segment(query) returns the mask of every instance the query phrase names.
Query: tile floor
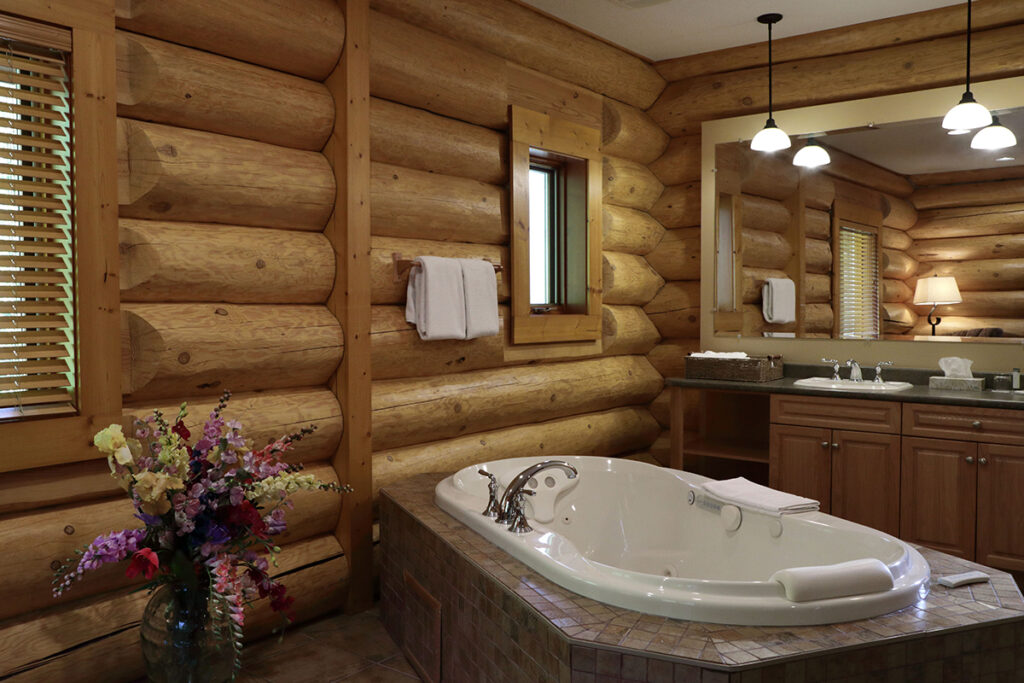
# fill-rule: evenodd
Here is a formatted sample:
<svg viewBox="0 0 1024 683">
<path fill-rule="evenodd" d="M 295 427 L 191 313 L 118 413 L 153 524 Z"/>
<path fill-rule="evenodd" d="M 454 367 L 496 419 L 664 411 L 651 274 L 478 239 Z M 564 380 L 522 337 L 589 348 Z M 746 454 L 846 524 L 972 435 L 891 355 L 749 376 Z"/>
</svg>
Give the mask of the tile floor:
<svg viewBox="0 0 1024 683">
<path fill-rule="evenodd" d="M 243 652 L 243 670 L 237 681 L 243 683 L 406 683 L 420 680 L 385 630 L 376 609 L 354 615 L 339 614 L 325 617 L 287 630 L 283 639 L 272 637 L 249 646 Z"/>
</svg>

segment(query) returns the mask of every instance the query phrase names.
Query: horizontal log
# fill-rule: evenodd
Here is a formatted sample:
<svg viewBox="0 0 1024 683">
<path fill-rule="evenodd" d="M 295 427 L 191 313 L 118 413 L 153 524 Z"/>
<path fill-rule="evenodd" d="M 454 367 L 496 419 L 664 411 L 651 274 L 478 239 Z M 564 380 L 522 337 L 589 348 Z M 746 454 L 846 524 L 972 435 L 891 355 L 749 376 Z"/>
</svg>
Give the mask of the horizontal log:
<svg viewBox="0 0 1024 683">
<path fill-rule="evenodd" d="M 742 336 L 748 336 L 761 337 L 765 331 L 780 332 L 796 332 L 796 322 L 781 324 L 770 324 L 765 321 L 762 310 L 760 305 L 754 305 L 746 304 L 742 306 Z"/>
<path fill-rule="evenodd" d="M 936 334 L 958 336 L 963 333 L 973 330 L 999 328 L 1002 332 L 1002 337 L 1024 338 L 1024 319 L 1020 318 L 963 317 L 950 315 L 942 317 L 942 322 L 936 327 Z M 931 326 L 927 321 L 926 316 L 922 316 L 910 333 L 916 336 L 930 336 L 932 332 Z"/>
<path fill-rule="evenodd" d="M 817 172 L 803 170 L 801 174 L 799 185 L 803 195 L 804 203 L 807 207 L 823 211 L 830 211 L 836 195 L 836 189 L 834 180 L 826 174 Z"/>
<path fill-rule="evenodd" d="M 831 291 L 832 283 L 832 276 L 823 274 L 806 274 L 804 280 L 804 300 L 806 304 L 819 303 L 829 303 L 832 299 Z"/>
<path fill-rule="evenodd" d="M 669 429 L 671 421 L 671 390 L 665 387 L 658 396 L 649 404 L 648 408 L 652 415 L 663 429 Z M 631 460 L 634 456 L 626 456 Z"/>
<path fill-rule="evenodd" d="M 833 262 L 833 256 L 829 242 L 816 239 L 805 239 L 805 267 L 807 273 L 826 274 L 832 272 Z"/>
<path fill-rule="evenodd" d="M 602 150 L 605 154 L 630 160 L 643 164 L 648 164 L 661 156 L 668 144 L 669 136 L 660 129 L 646 113 L 634 107 L 609 98 L 603 98 Z"/>
<path fill-rule="evenodd" d="M 657 328 L 661 336 L 667 338 L 691 338 L 700 337 L 700 282 L 669 282 L 658 293 L 650 303 L 645 306 L 644 310 Z"/>
<path fill-rule="evenodd" d="M 1024 259 L 1024 233 L 1016 234 L 972 237 L 968 239 L 956 238 L 921 240 L 914 241 L 912 247 L 908 249 L 908 253 L 920 262 L 945 261 L 953 260 L 964 261 L 987 259 Z"/>
<path fill-rule="evenodd" d="M 842 208 L 837 204 L 836 211 L 841 219 L 852 220 L 871 225 L 875 225 L 883 220 L 888 207 L 884 195 L 880 192 L 871 188 L 844 180 L 838 179 L 834 181 L 836 192 L 836 199 L 842 202 Z M 853 209 L 856 213 L 851 214 L 844 210 Z"/>
<path fill-rule="evenodd" d="M 918 220 L 918 212 L 914 205 L 907 199 L 897 197 L 883 193 L 884 215 L 882 225 L 899 230 L 906 231 L 914 227 Z"/>
<path fill-rule="evenodd" d="M 341 325 L 325 306 L 269 306 L 222 304 L 142 304 L 122 305 L 122 391 L 134 400 L 220 393 L 226 389 L 239 391 L 325 384 L 341 361 L 344 345 Z"/>
<path fill-rule="evenodd" d="M 648 164 L 649 168 L 664 185 L 678 185 L 700 180 L 702 167 L 702 157 L 701 140 L 699 135 L 688 135 L 680 137 L 671 138 L 665 151 L 659 158 Z"/>
<path fill-rule="evenodd" d="M 116 24 L 121 28 L 320 81 L 325 79 L 337 64 L 345 39 L 345 21 L 340 7 L 332 0 L 311 0 L 304 4 L 301 12 L 296 12 L 294 6 L 274 0 L 227 0 L 211 3 L 206 0 L 178 0 L 172 4 L 161 0 L 120 0 L 116 7 Z"/>
<path fill-rule="evenodd" d="M 615 356 L 603 358 L 469 372 L 451 376 L 377 381 L 373 386 L 373 448 L 378 451 L 413 444 L 420 444 L 489 430 L 646 402 L 654 398 L 664 385 L 662 377 L 645 358 L 638 356 Z"/>
<path fill-rule="evenodd" d="M 405 302 L 409 275 L 408 271 L 403 272 L 397 282 L 393 254 L 397 253 L 404 260 L 426 255 L 454 258 L 482 259 L 504 266 L 504 271 L 496 274 L 499 302 L 505 302 L 509 299 L 508 276 L 509 270 L 508 249 L 504 246 L 384 237 L 374 235 L 371 239 L 370 265 L 371 275 L 371 304 L 396 304 Z"/>
<path fill-rule="evenodd" d="M 861 185 L 878 191 L 899 197 L 907 197 L 914 191 L 914 187 L 906 177 L 850 154 L 837 148 L 828 147 L 831 162 L 822 170 L 828 175 Z"/>
<path fill-rule="evenodd" d="M 117 61 L 117 113 L 122 116 L 256 140 L 281 146 L 320 151 L 334 127 L 334 102 L 325 84 L 144 36 L 118 31 L 116 35 Z"/>
<path fill-rule="evenodd" d="M 642 307 L 636 306 L 605 305 L 602 309 L 602 351 L 603 355 L 646 354 L 659 342 L 660 336 L 657 329 Z"/>
<path fill-rule="evenodd" d="M 1009 318 L 1019 318 L 1024 317 L 1024 291 L 1018 290 L 1011 291 L 967 291 L 961 292 L 962 300 L 960 304 L 945 305 L 937 307 L 935 315 L 944 317 L 949 316 L 972 317 Z M 921 306 L 922 315 L 926 315 L 927 309 Z"/>
<path fill-rule="evenodd" d="M 334 208 L 335 188 L 333 172 L 321 153 L 296 150 L 244 139 L 127 119 L 118 119 L 119 195 L 121 217 L 250 225 L 264 227 L 320 231 Z"/>
<path fill-rule="evenodd" d="M 470 45 L 462 40 L 455 40 L 376 11 L 370 13 L 370 92 L 376 97 L 398 102 L 463 121 L 497 129 L 506 129 L 508 122 L 508 71 L 504 60 Z"/>
<path fill-rule="evenodd" d="M 827 211 L 811 208 L 804 208 L 804 220 L 805 236 L 809 238 L 820 239 L 830 239 L 831 235 L 831 216 Z"/>
<path fill-rule="evenodd" d="M 919 316 L 911 307 L 903 303 L 890 303 L 884 302 L 881 304 L 882 320 L 882 332 L 885 334 L 904 334 L 908 332 L 913 328 L 917 321 Z"/>
<path fill-rule="evenodd" d="M 603 268 L 602 273 L 603 302 L 609 304 L 642 305 L 648 303 L 664 284 L 664 279 L 651 267 L 643 256 L 613 252 L 603 252 L 602 257 Z"/>
<path fill-rule="evenodd" d="M 740 214 L 743 228 L 769 231 L 784 234 L 789 230 L 792 219 L 792 215 L 786 205 L 779 201 L 751 195 L 740 195 Z"/>
<path fill-rule="evenodd" d="M 0 479 L 0 515 L 15 512 L 21 512 L 59 505 L 124 495 L 122 491 L 110 474 L 109 467 L 105 460 L 93 460 L 5 473 Z"/>
<path fill-rule="evenodd" d="M 904 280 L 913 276 L 918 273 L 919 265 L 917 261 L 907 253 L 890 249 L 883 248 L 883 260 L 882 277 Z"/>
<path fill-rule="evenodd" d="M 371 98 L 370 119 L 370 148 L 373 161 L 445 175 L 466 178 L 497 185 L 504 185 L 508 179 L 508 143 L 506 135 L 483 127 L 378 98 Z"/>
<path fill-rule="evenodd" d="M 700 350 L 700 339 L 681 339 L 675 338 L 673 339 L 664 339 L 647 354 L 647 358 L 656 369 L 665 377 L 686 377 L 686 358 L 689 354 Z"/>
<path fill-rule="evenodd" d="M 504 188 L 471 179 L 448 176 L 381 163 L 372 163 L 371 168 L 370 198 L 371 202 L 371 230 L 374 235 L 491 244 L 502 244 L 508 242 L 507 207 L 507 196 Z"/>
<path fill-rule="evenodd" d="M 73 556 L 76 549 L 103 533 L 140 526 L 130 502 L 125 496 L 113 499 L 50 509 L 0 518 L 0 539 L 5 549 L 5 566 L 8 570 L 0 579 L 0 587 L 9 598 L 0 604 L 0 619 L 5 619 L 53 605 L 50 582 L 56 563 Z M 292 496 L 295 506 L 288 514 L 289 532 L 274 539 L 289 543 L 333 531 L 341 509 L 341 496 L 334 493 L 317 491 L 300 491 Z M 125 566 L 113 565 L 92 572 L 74 585 L 69 596 L 84 598 L 128 585 L 130 581 L 124 575 Z M 310 466 L 305 471 L 325 481 L 336 482 L 337 478 L 333 466 L 325 463 Z"/>
<path fill-rule="evenodd" d="M 929 186 L 918 188 L 910 198 L 915 207 L 920 211 L 925 210 L 955 207 L 971 207 L 1008 204 L 1024 202 L 1024 179 L 1019 178 L 999 181 L 938 186 Z"/>
<path fill-rule="evenodd" d="M 935 262 L 923 264 L 916 274 L 918 277 L 945 276 L 954 276 L 962 293 L 966 291 L 1001 291 L 1024 290 L 1024 261 L 1017 259 L 985 259 L 985 260 L 954 262 Z M 915 287 L 916 281 L 908 282 L 908 286 Z"/>
<path fill-rule="evenodd" d="M 603 186 L 603 199 L 606 203 L 645 211 L 651 208 L 662 194 L 663 186 L 651 172 L 644 165 L 624 159 L 605 156 L 603 164 L 604 181 Z M 658 218 L 657 214 L 652 212 L 653 217 Z M 659 219 L 662 224 L 666 224 L 664 220 Z"/>
<path fill-rule="evenodd" d="M 671 229 L 664 231 L 664 236 L 656 248 L 646 257 L 649 264 L 666 280 L 700 280 L 700 227 Z"/>
<path fill-rule="evenodd" d="M 663 431 L 653 443 L 648 448 L 646 452 L 650 455 L 651 459 L 659 466 L 668 467 L 671 461 L 671 438 L 669 433 Z"/>
<path fill-rule="evenodd" d="M 743 229 L 741 233 L 742 257 L 743 266 L 773 269 L 784 269 L 793 256 L 792 247 L 783 236 L 776 233 L 758 230 Z"/>
<path fill-rule="evenodd" d="M 664 87 L 664 81 L 651 66 L 639 58 L 525 6 L 511 2 L 483 3 L 473 0 L 429 0 L 413 3 L 402 0 L 373 0 L 372 6 L 376 9 L 482 50 L 571 83 L 579 85 L 642 109 L 649 107 Z"/>
<path fill-rule="evenodd" d="M 617 251 L 642 255 L 648 254 L 658 245 L 665 231 L 661 224 L 646 212 L 604 203 L 602 221 L 602 249 L 609 251 Z"/>
<path fill-rule="evenodd" d="M 402 479 L 426 472 L 450 472 L 474 464 L 503 458 L 530 457 L 543 459 L 566 454 L 609 456 L 645 448 L 662 430 L 646 407 L 636 406 L 512 427 L 429 443 L 375 452 L 373 456 L 373 485 L 375 497 L 378 490 Z"/>
<path fill-rule="evenodd" d="M 831 304 L 827 303 L 810 303 L 803 306 L 803 322 L 805 333 L 813 333 L 830 334 L 833 330 L 833 310 Z"/>
<path fill-rule="evenodd" d="M 1001 164 L 999 167 L 920 174 L 909 175 L 909 180 L 917 187 L 932 185 L 948 185 L 964 183 L 985 182 L 1018 178 L 1024 178 L 1024 165 L 1006 166 Z"/>
<path fill-rule="evenodd" d="M 765 154 L 753 152 L 739 143 L 729 143 L 716 145 L 716 187 L 721 192 L 741 193 L 779 200 L 785 200 L 797 191 L 800 181 L 800 172 L 791 162 L 791 157 L 785 153 Z"/>
<path fill-rule="evenodd" d="M 285 457 L 288 462 L 307 463 L 329 459 L 335 454 L 343 432 L 343 416 L 337 399 L 329 389 L 318 387 L 234 393 L 224 414 L 225 418 L 236 420 L 242 424 L 245 437 L 252 440 L 253 448 L 259 449 L 283 436 L 313 425 L 315 432 L 292 445 Z M 125 405 L 122 412 L 127 424 L 136 419 L 143 419 L 159 409 L 166 415 L 176 414 L 183 400 L 177 399 L 173 401 L 136 402 Z M 198 434 L 209 415 L 217 405 L 217 401 L 207 395 L 186 399 L 190 411 L 184 421 L 187 428 L 194 434 Z"/>
<path fill-rule="evenodd" d="M 912 238 L 904 231 L 883 226 L 880 231 L 881 241 L 883 247 L 900 251 L 908 251 L 917 258 L 911 249 L 913 242 Z"/>
<path fill-rule="evenodd" d="M 913 299 L 913 290 L 902 280 L 896 279 L 884 278 L 882 282 L 883 287 L 882 298 L 883 302 L 890 303 L 906 303 Z"/>
<path fill-rule="evenodd" d="M 945 209 L 922 212 L 918 220 L 908 233 L 914 240 L 941 239 L 945 238 L 1024 233 L 1024 203 L 991 206 Z"/>
<path fill-rule="evenodd" d="M 779 110 L 956 84 L 963 80 L 963 37 L 958 35 L 912 44 L 891 46 L 859 53 L 856 59 L 841 54 L 786 63 L 788 67 L 774 72 L 774 107 Z M 672 136 L 698 132 L 701 121 L 764 112 L 767 108 L 767 67 L 758 67 L 722 75 L 716 74 L 700 75 L 670 83 L 648 112 L 661 127 Z M 1010 57 L 1024 49 L 1024 39 L 1018 25 L 974 32 L 972 43 L 972 74 L 978 81 L 1020 75 L 1023 68 Z M 780 125 L 786 126 L 780 114 Z"/>
<path fill-rule="evenodd" d="M 689 184 L 666 187 L 650 210 L 651 215 L 666 228 L 681 228 L 699 226 L 701 222 L 700 203 L 700 182 L 694 182 Z"/>
<path fill-rule="evenodd" d="M 121 302 L 194 302 L 205 301 L 243 303 L 318 303 L 326 301 L 334 285 L 335 260 L 333 247 L 322 234 L 225 225 L 152 221 L 125 218 L 118 221 L 121 262 L 120 281 Z"/>
<path fill-rule="evenodd" d="M 742 284 L 741 297 L 743 303 L 760 305 L 762 301 L 762 289 L 765 280 L 769 278 L 788 278 L 789 276 L 782 270 L 751 267 L 742 267 Z"/>
</svg>

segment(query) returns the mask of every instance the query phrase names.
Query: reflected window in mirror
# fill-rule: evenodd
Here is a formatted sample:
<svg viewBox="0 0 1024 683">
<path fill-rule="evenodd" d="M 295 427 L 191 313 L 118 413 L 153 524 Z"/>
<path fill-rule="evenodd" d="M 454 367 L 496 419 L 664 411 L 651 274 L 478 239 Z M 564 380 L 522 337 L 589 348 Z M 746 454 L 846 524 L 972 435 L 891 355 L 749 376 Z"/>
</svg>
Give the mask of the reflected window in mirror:
<svg viewBox="0 0 1024 683">
<path fill-rule="evenodd" d="M 843 221 L 838 223 L 835 242 L 839 266 L 835 270 L 836 283 L 834 289 L 838 294 L 838 308 L 836 336 L 843 339 L 878 339 L 880 331 L 880 247 L 877 228 Z"/>
</svg>

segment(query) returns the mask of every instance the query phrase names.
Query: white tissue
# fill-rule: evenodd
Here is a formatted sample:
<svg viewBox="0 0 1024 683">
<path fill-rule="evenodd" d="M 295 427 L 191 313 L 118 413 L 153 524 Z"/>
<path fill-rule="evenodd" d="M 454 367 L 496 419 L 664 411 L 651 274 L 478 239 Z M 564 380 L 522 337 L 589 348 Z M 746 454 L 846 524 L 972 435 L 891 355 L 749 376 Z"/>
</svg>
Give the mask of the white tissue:
<svg viewBox="0 0 1024 683">
<path fill-rule="evenodd" d="M 748 358 L 748 353 L 739 351 L 731 352 L 703 351 L 701 352 L 694 352 L 689 355 L 695 357 L 718 358 L 723 358 L 744 359 Z"/>
<path fill-rule="evenodd" d="M 973 378 L 971 368 L 973 361 L 969 359 L 956 357 L 944 357 L 939 360 L 939 366 L 944 371 L 946 378 Z"/>
</svg>

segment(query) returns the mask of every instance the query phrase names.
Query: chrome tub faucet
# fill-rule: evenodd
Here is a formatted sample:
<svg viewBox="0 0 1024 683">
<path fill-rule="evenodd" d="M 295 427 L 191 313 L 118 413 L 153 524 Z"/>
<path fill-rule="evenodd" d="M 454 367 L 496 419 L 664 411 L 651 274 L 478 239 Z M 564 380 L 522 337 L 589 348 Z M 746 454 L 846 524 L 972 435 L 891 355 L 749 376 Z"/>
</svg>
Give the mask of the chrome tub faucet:
<svg viewBox="0 0 1024 683">
<path fill-rule="evenodd" d="M 496 522 L 510 525 L 509 531 L 516 533 L 524 533 L 531 530 L 526 520 L 523 508 L 524 495 L 533 495 L 536 493 L 524 488 L 529 481 L 539 473 L 550 468 L 560 468 L 566 473 L 568 479 L 574 479 L 579 475 L 576 468 L 565 461 L 557 460 L 546 460 L 530 466 L 519 473 L 508 485 L 498 503 Z M 490 503 L 487 510 L 484 515 L 490 510 Z"/>
</svg>

